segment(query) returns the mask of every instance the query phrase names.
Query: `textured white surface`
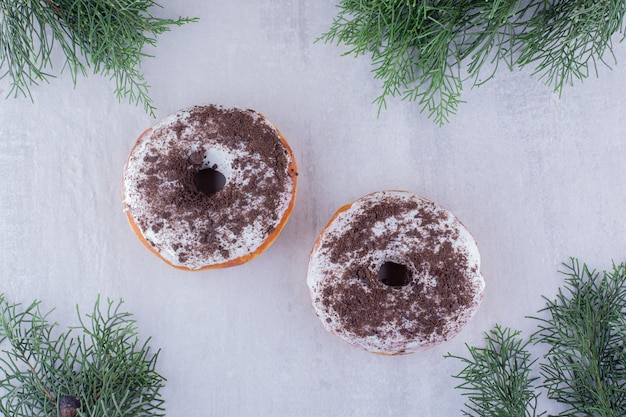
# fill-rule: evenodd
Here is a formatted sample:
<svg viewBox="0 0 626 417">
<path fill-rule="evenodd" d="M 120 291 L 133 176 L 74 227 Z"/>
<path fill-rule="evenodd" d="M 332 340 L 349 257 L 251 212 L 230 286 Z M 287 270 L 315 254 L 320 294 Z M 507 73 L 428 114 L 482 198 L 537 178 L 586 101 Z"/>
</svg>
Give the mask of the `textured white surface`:
<svg viewBox="0 0 626 417">
<path fill-rule="evenodd" d="M 292 146 L 300 169 L 298 200 L 289 224 L 271 248 L 254 262 L 229 270 L 194 273 L 175 271 L 147 251 L 129 229 L 123 212 L 120 191 L 124 162 L 138 135 L 155 122 L 140 109 L 115 101 L 112 82 L 95 76 L 80 80 L 73 91 L 69 74 L 33 90 L 33 99 L 0 100 L 0 277 L 8 299 L 24 302 L 40 297 L 46 307 L 57 307 L 54 318 L 63 323 L 72 319 L 76 302 L 87 310 L 98 295 L 126 299 L 126 307 L 136 315 L 142 336 L 153 336 L 153 346 L 162 348 L 159 368 L 169 381 L 165 393 L 169 416 L 458 416 L 463 400 L 449 375 L 459 370 L 459 363 L 442 359 L 445 352 L 464 354 L 463 342 L 478 343 L 495 322 L 530 331 L 534 325 L 523 317 L 544 306 L 540 295 L 552 295 L 563 280 L 556 270 L 570 256 L 577 256 L 599 269 L 610 267 L 611 260 L 625 261 L 626 153 L 626 44 L 616 44 L 617 68 L 599 70 L 599 77 L 565 90 L 560 99 L 527 72 L 499 72 L 494 80 L 465 94 L 466 103 L 448 126 L 437 128 L 411 104 L 393 100 L 379 118 L 372 100 L 379 94 L 379 84 L 371 78 L 369 60 L 339 56 L 344 49 L 313 42 L 328 27 L 336 11 L 332 2 L 262 0 L 225 2 L 181 0 L 165 2 L 161 16 L 190 15 L 201 21 L 164 34 L 143 67 L 161 118 L 189 105 L 211 103 L 248 107 L 260 111 L 276 124 Z M 312 309 L 306 282 L 308 254 L 316 236 L 338 207 L 367 193 L 384 189 L 407 189 L 445 206 L 461 219 L 479 243 L 486 288 L 484 301 L 475 317 L 455 339 L 423 353 L 390 358 L 359 351 L 324 330 Z M 1 96 L 8 91 L 7 80 L 1 80 Z"/>
</svg>

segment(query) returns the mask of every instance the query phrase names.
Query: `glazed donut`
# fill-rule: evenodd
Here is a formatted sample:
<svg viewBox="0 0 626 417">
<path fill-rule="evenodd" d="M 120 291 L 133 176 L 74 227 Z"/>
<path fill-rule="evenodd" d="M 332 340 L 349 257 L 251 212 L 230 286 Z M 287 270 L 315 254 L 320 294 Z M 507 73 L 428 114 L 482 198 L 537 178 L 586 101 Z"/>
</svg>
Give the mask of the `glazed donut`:
<svg viewBox="0 0 626 417">
<path fill-rule="evenodd" d="M 263 252 L 277 237 L 286 223 L 294 207 L 297 181 L 297 167 L 292 151 L 280 131 L 262 115 L 252 110 L 208 105 L 184 109 L 166 118 L 140 135 L 127 160 L 123 181 L 123 195 L 124 209 L 132 229 L 145 246 L 171 266 L 185 270 L 197 270 L 235 266 L 251 260 Z"/>
<path fill-rule="evenodd" d="M 480 258 L 476 243 L 472 236 L 453 214 L 432 202 L 409 192 L 399 191 L 383 191 L 370 194 L 339 209 L 319 235 L 311 251 L 307 279 L 314 309 L 326 329 L 355 346 L 370 352 L 391 355 L 411 353 L 434 346 L 456 335 L 476 311 L 482 299 L 484 284 L 480 271 Z"/>
</svg>

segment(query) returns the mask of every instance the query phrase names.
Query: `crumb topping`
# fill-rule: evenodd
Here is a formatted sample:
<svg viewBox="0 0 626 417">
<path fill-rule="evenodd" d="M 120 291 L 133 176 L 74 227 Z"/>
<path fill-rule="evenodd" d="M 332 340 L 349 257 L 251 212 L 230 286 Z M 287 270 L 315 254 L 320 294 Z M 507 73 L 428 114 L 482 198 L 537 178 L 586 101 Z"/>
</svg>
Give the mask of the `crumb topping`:
<svg viewBox="0 0 626 417">
<path fill-rule="evenodd" d="M 196 106 L 176 114 L 156 125 L 148 137 L 135 147 L 129 159 L 125 176 L 125 204 L 147 241 L 173 263 L 196 269 L 209 264 L 221 263 L 254 251 L 278 225 L 288 207 L 294 185 L 288 172 L 291 160 L 276 129 L 260 115 L 252 110 L 230 109 L 214 106 Z M 214 194 L 208 195 L 198 189 L 195 179 L 199 171 L 208 168 L 218 171 L 226 177 L 226 185 Z"/>
<path fill-rule="evenodd" d="M 340 214 L 324 232 L 319 245 L 314 250 L 309 274 L 319 278 L 309 279 L 314 295 L 314 304 L 328 329 L 365 345 L 381 341 L 401 351 L 407 344 L 427 345 L 437 340 L 446 340 L 458 331 L 459 325 L 467 319 L 468 313 L 476 308 L 483 285 L 479 270 L 478 252 L 471 236 L 451 213 L 431 202 L 409 193 L 395 192 L 383 192 L 367 196 L 356 202 L 346 211 Z M 411 282 L 401 287 L 385 285 L 377 275 L 381 267 L 386 261 L 406 266 L 411 274 Z"/>
</svg>

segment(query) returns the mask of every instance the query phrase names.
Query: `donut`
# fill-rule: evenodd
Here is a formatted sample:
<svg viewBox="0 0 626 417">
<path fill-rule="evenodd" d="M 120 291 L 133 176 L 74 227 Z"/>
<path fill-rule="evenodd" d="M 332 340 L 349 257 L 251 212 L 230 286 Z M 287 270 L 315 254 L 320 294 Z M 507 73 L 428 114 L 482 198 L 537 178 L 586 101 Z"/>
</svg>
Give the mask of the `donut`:
<svg viewBox="0 0 626 417">
<path fill-rule="evenodd" d="M 314 310 L 326 329 L 358 348 L 374 353 L 389 355 L 408 354 L 429 348 L 448 340 L 459 332 L 477 310 L 482 298 L 485 284 L 480 271 L 480 257 L 475 239 L 453 214 L 431 201 L 406 191 L 382 191 L 370 194 L 340 208 L 317 237 L 310 255 L 307 279 Z"/>
<path fill-rule="evenodd" d="M 268 248 L 276 239 L 285 225 L 294 207 L 297 182 L 297 166 L 291 149 L 280 131 L 260 113 L 249 109 L 211 105 L 183 109 L 159 122 L 141 134 L 132 149 L 125 165 L 122 190 L 124 210 L 132 229 L 146 247 L 168 264 L 182 270 L 201 270 L 236 266 L 254 259 Z"/>
</svg>

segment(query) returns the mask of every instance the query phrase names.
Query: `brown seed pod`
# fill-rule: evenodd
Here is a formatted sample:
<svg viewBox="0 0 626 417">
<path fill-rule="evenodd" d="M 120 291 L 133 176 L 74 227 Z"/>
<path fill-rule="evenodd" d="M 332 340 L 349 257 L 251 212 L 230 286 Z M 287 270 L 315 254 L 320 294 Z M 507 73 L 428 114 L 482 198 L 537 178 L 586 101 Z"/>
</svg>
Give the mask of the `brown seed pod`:
<svg viewBox="0 0 626 417">
<path fill-rule="evenodd" d="M 73 396 L 65 395 L 60 398 L 59 403 L 59 413 L 60 417 L 75 417 L 80 407 L 80 400 Z"/>
</svg>

